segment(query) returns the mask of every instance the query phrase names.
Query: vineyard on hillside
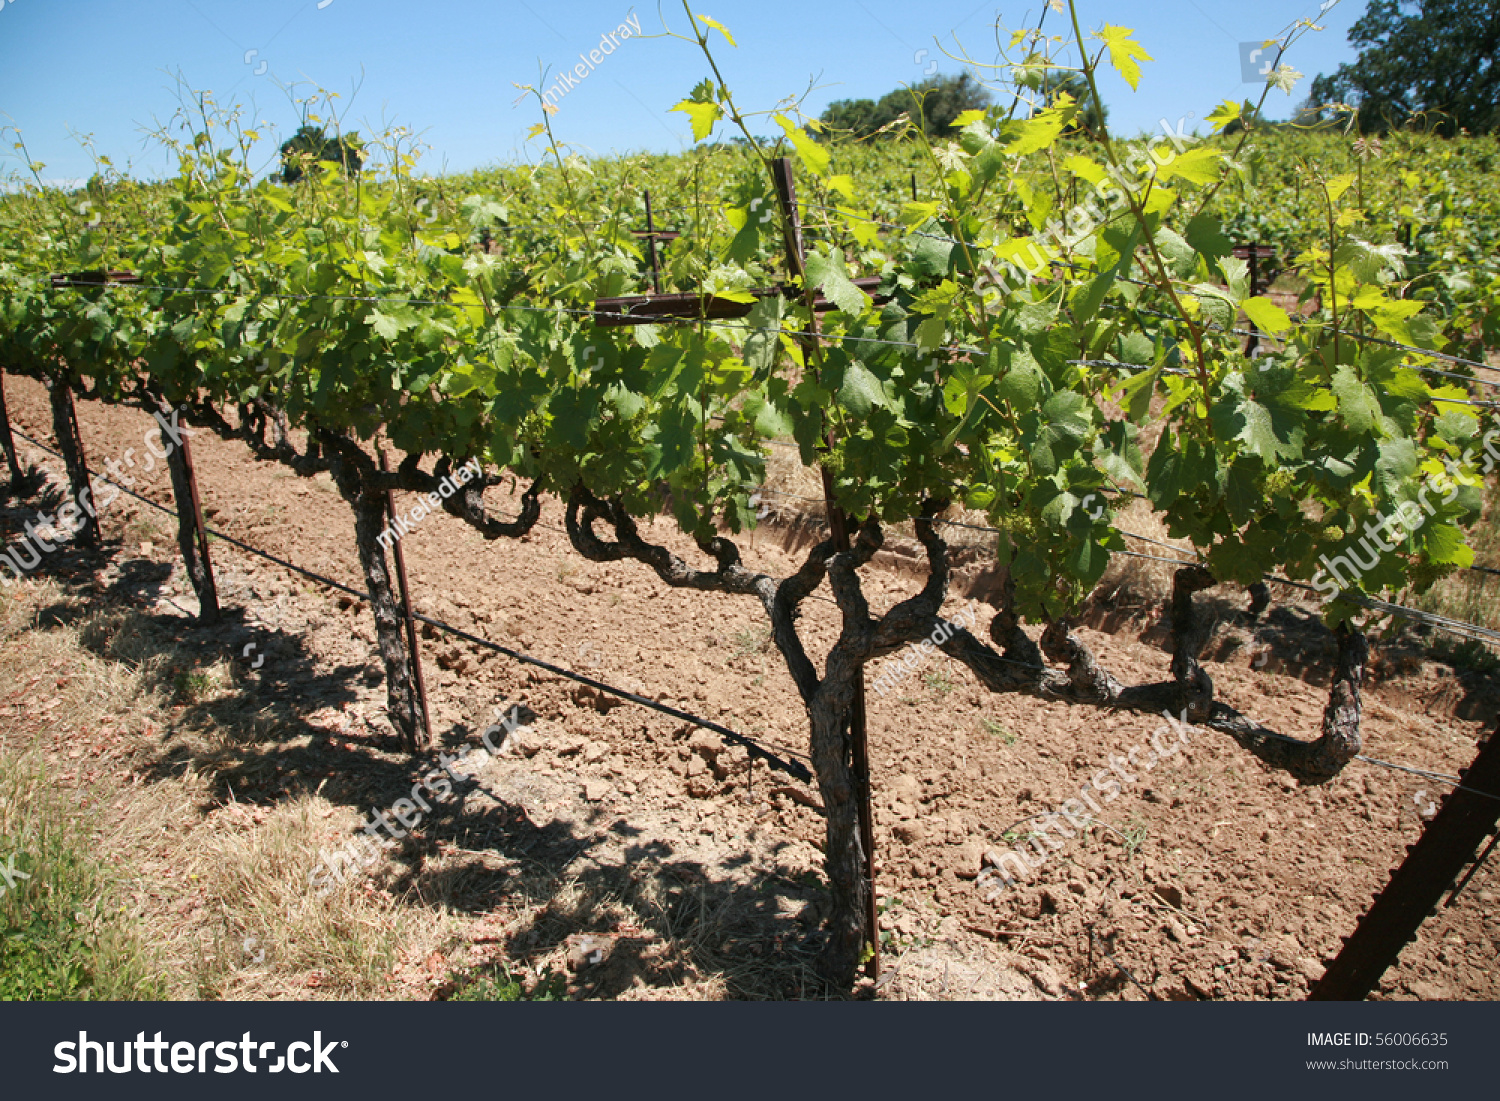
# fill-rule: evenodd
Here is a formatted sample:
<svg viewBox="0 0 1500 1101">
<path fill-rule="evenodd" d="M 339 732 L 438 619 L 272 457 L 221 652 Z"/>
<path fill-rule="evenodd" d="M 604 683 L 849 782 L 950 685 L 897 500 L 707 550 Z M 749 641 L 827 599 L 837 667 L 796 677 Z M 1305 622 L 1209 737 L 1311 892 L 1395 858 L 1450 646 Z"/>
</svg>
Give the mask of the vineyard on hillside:
<svg viewBox="0 0 1500 1101">
<path fill-rule="evenodd" d="M 51 422 L 72 486 L 58 517 L 80 544 L 100 539 L 74 396 L 145 411 L 174 444 L 179 423 L 216 434 L 306 479 L 330 478 L 352 521 L 360 597 L 370 601 L 390 723 L 429 795 L 438 783 L 399 544 L 438 510 L 473 530 L 497 561 L 551 520 L 591 570 L 653 574 L 710 620 L 728 606 L 756 608 L 809 730 L 805 766 L 739 738 L 769 766 L 816 781 L 828 895 L 820 944 L 822 978 L 846 992 L 879 943 L 865 689 L 870 672 L 899 655 L 943 653 L 985 693 L 1026 696 L 1051 712 L 1162 717 L 1172 738 L 1229 738 L 1245 756 L 1308 787 L 1330 783 L 1366 751 L 1361 703 L 1373 631 L 1402 616 L 1454 631 L 1482 651 L 1500 622 L 1460 622 L 1419 603 L 1486 570 L 1500 373 L 1487 356 L 1500 338 L 1500 151 L 1493 140 L 1337 130 L 1261 133 L 1258 104 L 1220 104 L 1207 118 L 1215 133 L 1093 140 L 1071 132 L 1078 105 L 1066 94 L 1032 107 L 1026 95 L 1048 71 L 1114 69 L 1136 87 L 1147 53 L 1126 28 L 1016 33 L 997 105 L 960 116 L 948 141 L 910 132 L 855 144 L 785 107 L 755 114 L 734 98 L 721 70 L 731 31 L 692 13 L 672 47 L 698 59 L 705 77 L 681 100 L 698 145 L 683 156 L 585 160 L 569 151 L 557 111 L 536 93 L 538 164 L 456 177 L 422 178 L 410 135 L 394 131 L 369 142 L 362 171 L 308 155 L 284 183 L 257 170 L 261 136 L 202 93 L 158 137 L 179 155 L 178 175 L 161 184 L 115 178 L 109 165 L 73 194 L 31 183 L 0 200 L 0 366 L 47 386 Z M 1215 622 L 1198 593 L 1239 585 L 1251 624 L 1265 613 L 1274 585 L 1315 598 L 1333 640 L 1326 707 L 1295 730 L 1229 704 L 1204 666 Z M 1165 674 L 1127 683 L 1087 641 L 1079 622 L 1112 562 L 1145 550 L 1124 512 L 1147 513 L 1172 548 Z M 788 459 L 811 480 L 816 535 L 780 573 L 749 565 L 748 543 L 776 489 L 768 471 Z M 167 445 L 183 558 L 206 623 L 221 614 L 189 458 Z M 982 618 L 946 619 L 960 539 L 994 559 L 996 579 Z M 1055 832 L 1100 828 L 1104 769 L 1028 836 L 1044 863 Z M 874 601 L 873 563 L 899 531 L 920 547 L 920 571 L 902 596 Z M 1001 894 L 1035 867 L 1019 848 L 987 867 Z M 832 600 L 838 621 L 813 635 L 808 602 Z M 0 568 L 20 577 L 35 547 L 19 538 Z M 391 494 L 418 495 L 397 529 Z M 567 616 L 570 597 L 559 579 L 555 614 Z"/>
</svg>

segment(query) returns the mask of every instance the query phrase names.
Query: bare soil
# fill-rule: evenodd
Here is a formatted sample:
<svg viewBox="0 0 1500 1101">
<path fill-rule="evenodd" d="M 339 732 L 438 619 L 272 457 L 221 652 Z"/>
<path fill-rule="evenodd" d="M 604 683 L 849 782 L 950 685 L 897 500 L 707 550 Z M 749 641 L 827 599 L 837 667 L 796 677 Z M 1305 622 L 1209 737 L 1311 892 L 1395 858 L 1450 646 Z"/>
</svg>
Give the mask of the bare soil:
<svg viewBox="0 0 1500 1101">
<path fill-rule="evenodd" d="M 1115 756 L 1146 745 L 1164 720 L 986 693 L 941 654 L 869 702 L 886 977 L 872 994 L 880 998 L 1296 999 L 1304 995 L 1441 800 L 1445 784 L 1361 761 L 1315 788 L 1270 771 L 1224 736 L 1197 729 L 1179 753 L 1138 775 L 1086 830 L 1062 843 L 1028 881 L 997 893 L 983 860 L 1023 840 L 1031 817 L 1057 808 Z M 437 958 L 406 959 L 387 976 L 391 997 L 447 997 L 460 979 L 495 961 L 556 962 L 575 997 L 819 997 L 810 965 L 820 916 L 822 827 L 816 788 L 770 771 L 715 735 L 427 630 L 422 641 L 435 736 L 443 747 L 469 747 L 513 704 L 530 720 L 505 754 L 489 760 L 464 798 L 424 823 L 365 885 L 405 907 L 439 906 L 457 922 L 459 942 Z M 184 812 L 204 816 L 310 797 L 352 812 L 314 821 L 320 846 L 339 847 L 372 811 L 391 807 L 425 770 L 394 752 L 369 613 L 362 604 L 216 540 L 212 546 L 226 623 L 211 631 L 193 625 L 194 600 L 175 555 L 174 522 L 123 498 L 104 513 L 105 553 L 51 558 L 43 566 L 89 599 L 140 606 L 181 645 L 236 665 L 238 703 L 293 716 L 296 724 L 219 771 L 213 798 Z M 720 722 L 790 757 L 806 753 L 804 713 L 753 600 L 670 590 L 640 564 L 593 565 L 569 548 L 555 499 L 530 537 L 489 544 L 454 518 L 433 514 L 403 541 L 417 609 L 461 629 Z M 352 514 L 325 475 L 303 480 L 201 430 L 192 445 L 211 527 L 357 589 Z M 1496 713 L 1493 686 L 1426 661 L 1411 645 L 1376 643 L 1364 723 L 1365 754 L 1451 775 L 1467 765 Z M 1333 642 L 1311 608 L 1278 602 L 1254 634 L 1234 623 L 1243 593 L 1213 589 L 1223 623 L 1205 663 L 1223 700 L 1289 736 L 1317 736 Z M 1494 865 L 1425 925 L 1377 996 L 1396 999 L 1491 999 L 1500 994 Z M 1127 684 L 1168 678 L 1159 608 L 1096 607 L 1081 634 L 1109 670 Z M 139 473 L 150 420 L 138 412 L 81 402 L 81 431 L 93 469 L 135 448 L 139 492 L 171 507 L 165 468 Z M 782 577 L 795 569 L 811 530 L 775 524 L 740 542 L 748 565 Z M 866 591 L 878 612 L 918 587 L 923 565 L 898 546 L 867 571 Z M 6 378 L 14 424 L 30 436 L 51 441 L 45 392 L 29 380 Z M 988 593 L 985 562 L 966 565 L 944 614 L 951 618 Z M 837 607 L 811 600 L 801 627 L 816 654 L 835 637 Z M 689 559 L 697 553 L 666 518 L 642 530 Z M 37 507 L 10 502 L 0 521 L 13 534 Z M 62 480 L 61 463 L 18 440 L 24 456 Z M 191 884 L 164 882 L 165 902 L 190 900 Z M 137 783 L 172 770 L 168 751 Z M 314 975 L 296 996 L 319 996 Z"/>
</svg>

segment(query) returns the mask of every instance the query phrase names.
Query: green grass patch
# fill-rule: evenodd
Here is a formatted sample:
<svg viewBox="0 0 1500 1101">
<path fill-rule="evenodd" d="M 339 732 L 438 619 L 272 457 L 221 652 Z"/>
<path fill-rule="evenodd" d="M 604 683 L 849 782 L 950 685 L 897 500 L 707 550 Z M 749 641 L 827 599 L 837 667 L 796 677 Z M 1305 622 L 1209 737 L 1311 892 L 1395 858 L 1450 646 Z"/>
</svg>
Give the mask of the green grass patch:
<svg viewBox="0 0 1500 1101">
<path fill-rule="evenodd" d="M 450 1001 L 474 1001 L 513 1002 L 526 1001 L 568 1001 L 567 979 L 565 975 L 548 968 L 529 991 L 519 979 L 512 975 L 508 967 L 502 965 L 500 970 L 483 975 L 468 982 L 453 994 Z"/>
<path fill-rule="evenodd" d="M 31 761 L 0 756 L 0 866 L 10 873 L 0 883 L 0 1000 L 137 1000 L 163 997 L 163 990 L 142 958 L 139 944 L 119 905 L 112 905 L 102 867 L 87 855 L 87 838 Z"/>
</svg>

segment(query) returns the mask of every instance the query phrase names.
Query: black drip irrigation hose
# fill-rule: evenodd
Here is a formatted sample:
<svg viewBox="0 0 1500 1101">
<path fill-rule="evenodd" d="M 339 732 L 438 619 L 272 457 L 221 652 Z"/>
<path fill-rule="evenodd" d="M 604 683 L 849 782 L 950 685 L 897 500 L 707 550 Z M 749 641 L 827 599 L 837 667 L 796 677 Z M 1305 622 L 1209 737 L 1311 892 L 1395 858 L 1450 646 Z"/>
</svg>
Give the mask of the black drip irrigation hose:
<svg viewBox="0 0 1500 1101">
<path fill-rule="evenodd" d="M 814 778 L 810 770 L 799 762 L 787 760 L 766 749 L 748 737 L 718 723 L 516 651 L 416 612 L 414 618 L 436 629 L 528 665 L 538 667 L 562 678 L 580 683 L 644 707 L 712 731 L 745 749 L 750 757 L 765 761 L 769 766 L 805 783 L 812 783 Z M 205 526 L 206 533 L 292 572 L 366 602 L 371 599 L 368 594 L 313 572 Z M 103 476 L 94 474 L 98 480 L 114 486 L 126 494 L 174 518 L 178 518 L 178 513 Z M 14 434 L 46 453 L 60 458 L 59 453 L 14 428 Z"/>
<path fill-rule="evenodd" d="M 748 738 L 717 723 L 515 651 L 415 612 L 415 618 L 444 632 L 567 679 L 582 683 L 645 707 L 711 730 L 745 748 L 751 757 L 763 759 L 771 766 L 807 783 L 814 781 L 811 772 L 799 762 L 788 762 Z M 288 570 L 366 602 L 370 599 L 367 594 L 317 574 L 211 529 L 206 529 L 208 533 L 255 556 L 268 560 Z M 1360 754 L 1355 758 L 1364 763 L 1437 781 L 1490 798 L 1500 799 L 1499 795 L 1467 787 L 1459 777 L 1390 762 Z M 178 513 L 96 474 L 99 480 L 115 486 L 128 495 L 174 518 Z M 1314 591 L 1310 586 L 1269 575 L 1264 580 L 1310 592 Z M 61 457 L 57 452 L 17 430 L 15 434 L 50 455 Z M 1294 744 L 1305 744 L 1292 737 L 1271 731 L 1261 731 L 1262 736 Z M 1030 664 L 999 656 L 1000 662 L 1030 668 Z M 1162 558 L 1164 562 L 1188 563 Z M 1214 722 L 1210 721 L 1203 725 L 1213 728 Z"/>
</svg>

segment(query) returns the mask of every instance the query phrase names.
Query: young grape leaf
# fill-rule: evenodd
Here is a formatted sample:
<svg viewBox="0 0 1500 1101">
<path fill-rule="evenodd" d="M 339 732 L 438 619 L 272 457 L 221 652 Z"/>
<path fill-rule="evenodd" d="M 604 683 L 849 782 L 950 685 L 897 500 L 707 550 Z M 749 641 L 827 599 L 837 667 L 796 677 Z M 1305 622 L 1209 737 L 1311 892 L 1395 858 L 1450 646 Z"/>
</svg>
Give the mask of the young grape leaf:
<svg viewBox="0 0 1500 1101">
<path fill-rule="evenodd" d="M 1103 30 L 1094 35 L 1106 44 L 1110 62 L 1129 85 L 1133 91 L 1137 89 L 1141 74 L 1139 60 L 1154 60 L 1135 39 L 1131 29 L 1106 24 Z"/>
<path fill-rule="evenodd" d="M 1065 92 L 1058 92 L 1053 106 L 1037 113 L 1023 124 L 1018 137 L 1006 147 L 1006 151 L 1015 156 L 1023 156 L 1049 148 L 1058 139 L 1064 128 L 1077 116 L 1078 108 L 1072 96 Z"/>
<path fill-rule="evenodd" d="M 1260 295 L 1246 299 L 1240 306 L 1254 325 L 1261 330 L 1272 335 L 1283 332 L 1292 327 L 1291 319 L 1284 311 L 1267 298 Z"/>
<path fill-rule="evenodd" d="M 709 136 L 715 123 L 723 116 L 723 110 L 717 102 L 700 102 L 690 99 L 685 99 L 669 110 L 683 112 L 689 116 L 693 135 L 695 142 L 703 140 Z"/>
<path fill-rule="evenodd" d="M 719 22 L 701 13 L 695 13 L 695 17 L 707 27 L 718 30 L 721 33 L 731 46 L 737 48 L 737 43 L 729 31 Z"/>
<path fill-rule="evenodd" d="M 777 114 L 772 117 L 784 131 L 803 165 L 816 176 L 823 177 L 827 175 L 830 167 L 830 154 L 826 146 L 815 141 L 804 131 L 783 114 Z"/>
<path fill-rule="evenodd" d="M 1200 146 L 1176 155 L 1158 169 L 1157 179 L 1164 184 L 1174 178 L 1181 178 L 1198 185 L 1207 185 L 1217 181 L 1219 174 L 1219 167 L 1222 155 L 1219 150 L 1209 146 Z"/>
<path fill-rule="evenodd" d="M 1213 126 L 1215 134 L 1220 132 L 1232 122 L 1240 118 L 1242 114 L 1242 106 L 1226 100 L 1204 119 Z"/>
</svg>

